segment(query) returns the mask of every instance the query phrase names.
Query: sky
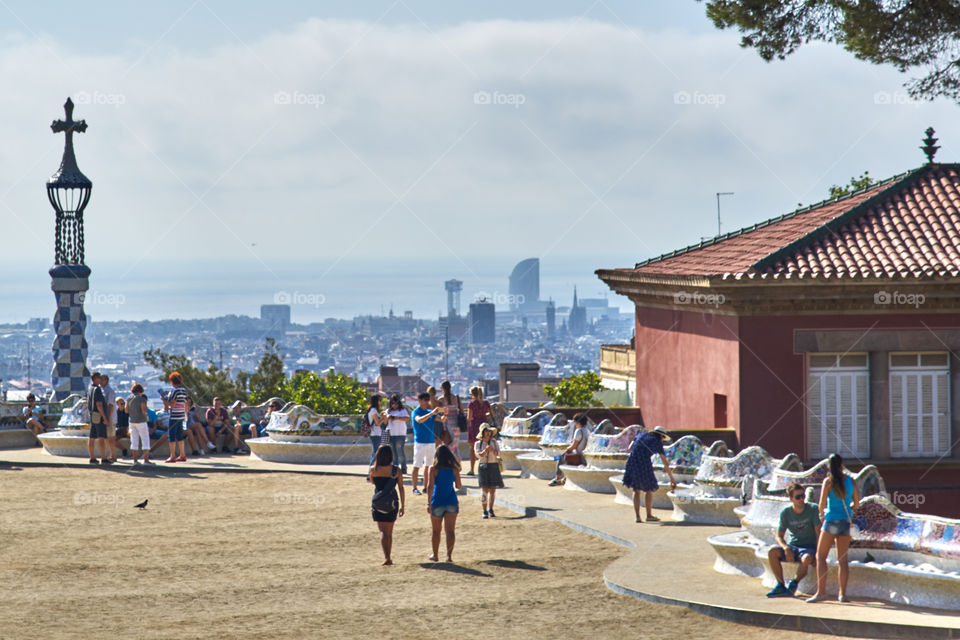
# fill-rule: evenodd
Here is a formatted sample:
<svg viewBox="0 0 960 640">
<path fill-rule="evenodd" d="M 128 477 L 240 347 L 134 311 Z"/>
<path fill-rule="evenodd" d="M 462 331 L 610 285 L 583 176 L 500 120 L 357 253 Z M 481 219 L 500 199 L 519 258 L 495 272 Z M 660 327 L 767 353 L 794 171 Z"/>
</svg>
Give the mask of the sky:
<svg viewBox="0 0 960 640">
<path fill-rule="evenodd" d="M 445 306 L 444 279 L 464 280 L 464 307 L 475 295 L 507 292 L 507 275 L 517 261 L 540 257 L 543 295 L 568 305 L 574 285 L 581 296 L 597 297 L 607 290 L 594 270 L 626 266 L 717 234 L 717 192 L 723 192 L 720 229 L 729 232 L 827 198 L 829 188 L 864 172 L 882 179 L 922 165 L 921 139 L 927 126 L 936 128 L 942 161 L 960 161 L 960 125 L 952 102 L 913 102 L 901 86 L 910 76 L 857 60 L 834 45 L 809 45 L 787 60 L 768 63 L 740 47 L 737 33 L 714 30 L 700 2 L 557 1 L 527 2 L 223 2 L 200 0 L 157 3 L 100 2 L 83 5 L 3 0 L 0 13 L 0 217 L 9 238 L 0 257 L 0 322 L 53 316 L 48 270 L 52 263 L 54 218 L 43 185 L 59 164 L 64 141 L 48 129 L 69 94 L 89 129 L 74 137 L 79 166 L 95 185 L 86 213 L 86 261 L 93 271 L 86 311 L 97 319 L 150 319 L 259 313 L 259 305 L 290 298 L 296 323 L 407 308 L 419 316 L 435 315 Z M 630 311 L 629 300 L 610 294 L 610 302 Z"/>
</svg>

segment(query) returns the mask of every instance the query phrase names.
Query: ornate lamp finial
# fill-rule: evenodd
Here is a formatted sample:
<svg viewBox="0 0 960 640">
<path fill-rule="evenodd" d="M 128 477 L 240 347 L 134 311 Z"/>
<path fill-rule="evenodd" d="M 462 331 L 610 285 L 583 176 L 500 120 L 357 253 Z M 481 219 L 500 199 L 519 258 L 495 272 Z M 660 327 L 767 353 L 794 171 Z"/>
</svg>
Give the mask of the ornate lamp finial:
<svg viewBox="0 0 960 640">
<path fill-rule="evenodd" d="M 935 143 L 939 140 L 933 137 L 935 131 L 932 127 L 928 127 L 925 131 L 926 137 L 923 141 L 925 146 L 920 147 L 927 157 L 928 164 L 933 164 L 935 154 L 940 147 Z"/>
</svg>

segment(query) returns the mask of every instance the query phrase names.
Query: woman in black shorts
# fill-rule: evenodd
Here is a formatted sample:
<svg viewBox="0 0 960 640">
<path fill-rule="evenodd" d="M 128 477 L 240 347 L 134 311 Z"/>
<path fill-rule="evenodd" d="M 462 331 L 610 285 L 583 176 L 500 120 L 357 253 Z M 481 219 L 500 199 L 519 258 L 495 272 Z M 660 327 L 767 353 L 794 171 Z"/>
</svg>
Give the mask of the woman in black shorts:
<svg viewBox="0 0 960 640">
<path fill-rule="evenodd" d="M 504 488 L 502 477 L 499 465 L 500 452 L 498 443 L 493 437 L 498 430 L 484 422 L 480 427 L 478 440 L 474 444 L 474 449 L 479 465 L 478 479 L 482 494 L 483 518 L 495 517 L 494 508 L 496 488 Z"/>
<path fill-rule="evenodd" d="M 392 565 L 391 553 L 392 549 L 392 536 L 395 520 L 404 514 L 405 498 L 402 473 L 399 467 L 393 465 L 393 453 L 390 445 L 384 444 L 379 447 L 376 453 L 375 459 L 369 470 L 369 480 L 374 484 L 375 490 L 372 502 L 372 516 L 379 529 L 382 549 L 384 554 L 384 566 Z M 399 502 L 396 496 L 399 488 Z"/>
</svg>

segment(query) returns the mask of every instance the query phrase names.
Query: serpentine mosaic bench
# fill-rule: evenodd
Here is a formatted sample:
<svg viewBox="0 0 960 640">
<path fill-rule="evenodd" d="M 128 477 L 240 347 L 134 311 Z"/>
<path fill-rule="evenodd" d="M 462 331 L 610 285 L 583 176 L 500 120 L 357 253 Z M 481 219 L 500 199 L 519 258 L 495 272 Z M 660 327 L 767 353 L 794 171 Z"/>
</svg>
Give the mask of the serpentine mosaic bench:
<svg viewBox="0 0 960 640">
<path fill-rule="evenodd" d="M 750 446 L 732 457 L 703 455 L 692 486 L 671 491 L 667 495 L 673 506 L 673 519 L 677 521 L 730 526 L 739 526 L 739 518 L 733 509 L 749 500 L 754 478 L 769 480 L 776 468 L 799 471 L 803 468 L 800 459 L 796 454 L 789 454 L 782 459 L 774 459 L 760 446 Z"/>
<path fill-rule="evenodd" d="M 614 494 L 615 490 L 609 478 L 622 473 L 632 445 L 637 434 L 645 429 L 641 426 L 633 425 L 610 433 L 597 433 L 592 435 L 584 451 L 584 456 L 587 462 L 586 466 L 561 465 L 561 470 L 566 478 L 564 489 L 579 490 L 595 493 Z M 601 431 L 605 424 L 598 425 L 597 431 Z"/>
<path fill-rule="evenodd" d="M 70 408 L 64 410 L 59 420 L 57 429 L 37 436 L 46 453 L 53 455 L 85 458 L 89 456 L 88 443 L 90 427 L 86 399 L 72 396 L 75 400 Z M 258 422 L 266 413 L 272 399 L 260 405 L 254 406 L 243 406 L 243 411 L 251 422 Z M 162 444 L 151 450 L 151 457 L 156 459 L 169 456 L 170 452 L 169 444 L 165 439 Z M 130 448 L 130 438 L 117 438 L 117 455 Z M 160 428 L 166 430 L 169 418 L 168 412 L 162 411 L 157 413 Z M 197 405 L 197 411 L 203 425 L 207 407 Z M 223 436 L 218 436 L 217 446 L 223 448 Z"/>
<path fill-rule="evenodd" d="M 562 455 L 572 442 L 576 423 L 570 421 L 564 414 L 560 413 L 554 415 L 549 424 L 543 428 L 543 432 L 539 441 L 539 451 L 531 453 L 521 454 L 516 457 L 521 466 L 521 477 L 534 477 L 547 480 L 555 477 L 557 456 Z M 587 428 L 591 429 L 595 426 L 589 419 Z"/>
<path fill-rule="evenodd" d="M 32 431 L 26 427 L 26 422 L 23 416 L 23 409 L 28 405 L 24 402 L 2 402 L 0 406 L 0 449 L 29 447 L 36 446 L 37 440 Z M 44 411 L 48 431 L 52 431 L 62 415 L 63 411 L 74 405 L 80 397 L 74 394 L 62 401 L 56 402 L 47 402 L 39 399 L 35 406 L 39 409 Z"/>
<path fill-rule="evenodd" d="M 824 459 L 806 471 L 792 471 L 784 469 L 775 469 L 768 483 L 759 478 L 754 479 L 751 499 L 746 505 L 738 506 L 734 510 L 740 520 L 742 527 L 755 538 L 769 545 L 775 544 L 776 530 L 779 525 L 779 515 L 783 508 L 791 504 L 785 492 L 790 483 L 797 482 L 806 489 L 806 502 L 816 505 L 819 500 L 823 480 L 829 475 L 829 459 Z M 852 478 L 858 488 L 861 499 L 873 495 L 886 495 L 886 486 L 876 466 L 868 465 L 855 474 L 847 470 L 846 474 Z"/>
<path fill-rule="evenodd" d="M 522 468 L 516 456 L 523 454 L 536 454 L 539 450 L 539 441 L 545 427 L 550 423 L 554 416 L 550 411 L 542 410 L 532 414 L 524 407 L 516 407 L 510 414 L 503 419 L 500 434 L 501 455 L 506 470 L 518 470 Z"/>
<path fill-rule="evenodd" d="M 852 539 L 849 555 L 850 572 L 847 591 L 848 595 L 917 606 L 956 611 L 960 606 L 960 521 L 927 515 L 902 512 L 884 494 L 865 497 L 853 514 L 854 523 L 861 529 Z M 708 538 L 718 555 L 714 569 L 723 573 L 762 577 L 764 586 L 770 587 L 775 583 L 767 558 L 768 546 L 745 530 Z M 831 550 L 828 560 L 828 593 L 837 593 L 837 571 L 835 550 Z M 812 571 L 799 587 L 800 592 L 809 593 L 816 589 Z"/>
<path fill-rule="evenodd" d="M 704 455 L 719 457 L 728 457 L 729 453 L 725 442 L 721 440 L 714 441 L 708 449 L 697 436 L 686 435 L 663 447 L 678 488 L 691 488 Z M 653 507 L 660 509 L 672 509 L 672 503 L 667 494 L 670 490 L 669 477 L 663 469 L 663 464 L 658 455 L 653 455 L 651 459 L 659 487 L 652 497 Z M 616 491 L 616 503 L 633 505 L 633 490 L 623 485 L 623 474 L 610 477 L 609 481 Z"/>
</svg>

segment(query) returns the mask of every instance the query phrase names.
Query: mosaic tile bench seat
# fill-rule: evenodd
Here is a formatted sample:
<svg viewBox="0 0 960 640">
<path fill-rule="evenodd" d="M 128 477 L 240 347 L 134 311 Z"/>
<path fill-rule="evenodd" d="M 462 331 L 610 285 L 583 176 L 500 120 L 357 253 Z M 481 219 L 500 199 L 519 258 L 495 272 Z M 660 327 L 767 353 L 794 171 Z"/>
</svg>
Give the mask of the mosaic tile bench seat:
<svg viewBox="0 0 960 640">
<path fill-rule="evenodd" d="M 637 433 L 644 430 L 642 426 L 634 425 L 621 429 L 615 429 L 613 433 L 597 433 L 592 435 L 584 451 L 587 466 L 560 465 L 566 479 L 564 488 L 571 490 L 580 490 L 594 493 L 613 494 L 615 490 L 609 479 L 614 476 L 621 475 L 633 443 Z M 597 431 L 605 430 L 608 426 L 603 423 L 597 426 Z"/>
<path fill-rule="evenodd" d="M 23 415 L 23 410 L 27 404 L 22 402 L 5 402 L 0 404 L 0 449 L 29 447 L 36 446 L 37 440 L 32 431 L 27 429 Z M 62 401 L 58 402 L 37 401 L 36 407 L 44 412 L 48 431 L 55 430 L 63 412 L 73 406 L 80 397 L 72 395 Z"/>
<path fill-rule="evenodd" d="M 797 454 L 790 454 L 782 459 L 774 459 L 760 446 L 750 446 L 732 457 L 703 455 L 692 486 L 671 491 L 667 494 L 673 505 L 673 519 L 677 521 L 732 526 L 739 526 L 739 518 L 733 509 L 748 500 L 753 486 L 752 478 L 757 477 L 768 480 L 775 469 L 802 470 L 802 464 Z"/>
<path fill-rule="evenodd" d="M 536 454 L 539 450 L 539 441 L 544 428 L 550 423 L 554 416 L 553 412 L 542 410 L 533 413 L 522 407 L 516 407 L 510 414 L 503 419 L 500 434 L 501 455 L 506 469 L 511 470 L 518 470 L 522 468 L 516 456 L 523 454 Z"/>
<path fill-rule="evenodd" d="M 291 403 L 278 412 L 274 412 L 267 427 L 267 436 L 246 440 L 254 456 L 267 461 L 310 464 L 369 465 L 371 450 L 370 438 L 360 435 L 362 415 L 321 415 L 304 406 Z M 469 448 L 465 440 L 467 434 L 461 434 L 460 451 L 462 457 L 469 457 Z M 408 462 L 412 460 L 412 443 L 407 443 L 404 448 Z"/>
<path fill-rule="evenodd" d="M 741 526 L 757 539 L 767 544 L 774 544 L 776 529 L 779 525 L 779 515 L 784 507 L 791 505 L 785 491 L 791 483 L 797 482 L 806 488 L 806 502 L 816 505 L 819 500 L 822 483 L 829 473 L 829 459 L 824 459 L 806 471 L 799 472 L 782 469 L 775 469 L 769 482 L 758 478 L 754 479 L 750 502 L 734 509 L 740 520 Z M 873 495 L 886 495 L 885 483 L 874 465 L 868 465 L 855 474 L 847 472 L 857 485 L 861 498 Z"/>
<path fill-rule="evenodd" d="M 687 435 L 664 447 L 664 450 L 679 488 L 691 488 L 703 455 L 711 455 L 717 457 L 727 457 L 729 453 L 725 442 L 717 440 L 709 448 L 705 447 L 697 436 Z M 670 489 L 669 477 L 663 470 L 662 462 L 657 454 L 651 457 L 659 488 L 653 495 L 653 506 L 658 509 L 672 509 L 673 505 L 668 496 Z M 623 485 L 623 478 L 621 474 L 611 477 L 609 481 L 616 491 L 615 502 L 632 505 L 633 490 Z"/>
<path fill-rule="evenodd" d="M 38 437 L 46 453 L 59 456 L 78 457 L 88 458 L 89 416 L 85 399 L 70 396 L 75 399 L 73 405 L 63 411 L 56 430 L 42 434 Z M 256 422 L 266 414 L 270 400 L 260 405 L 245 407 L 244 411 L 249 413 L 251 420 Z M 151 451 L 151 458 L 169 457 L 170 450 L 167 441 Z M 129 450 L 130 438 L 117 438 L 117 456 L 124 450 Z M 164 411 L 157 412 L 159 426 L 165 429 L 168 425 L 169 413 Z M 202 422 L 208 407 L 198 406 L 198 412 Z M 223 436 L 218 436 L 216 444 L 221 450 L 224 445 Z"/>
<path fill-rule="evenodd" d="M 864 499 L 852 516 L 860 530 L 853 538 L 849 552 L 850 574 L 847 591 L 848 595 L 936 609 L 960 610 L 960 521 L 927 515 L 902 512 L 883 495 L 872 495 Z M 714 569 L 722 573 L 760 577 L 766 589 L 774 584 L 767 557 L 768 545 L 743 530 L 711 537 L 707 539 L 717 553 Z M 837 585 L 835 549 L 828 558 L 828 592 L 836 593 Z M 809 593 L 815 588 L 812 572 L 800 585 L 800 592 Z"/>
<path fill-rule="evenodd" d="M 563 414 L 555 414 L 549 423 L 543 428 L 543 432 L 539 441 L 539 451 L 517 455 L 516 459 L 521 465 L 521 477 L 535 477 L 541 479 L 551 479 L 555 476 L 556 468 L 556 457 L 562 454 L 572 444 L 575 423 L 571 421 Z M 589 421 L 587 427 L 592 430 L 596 425 Z"/>
</svg>

